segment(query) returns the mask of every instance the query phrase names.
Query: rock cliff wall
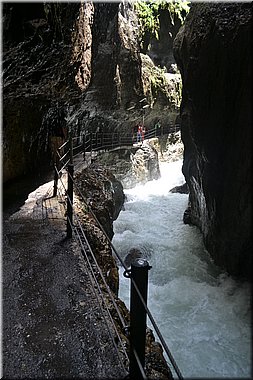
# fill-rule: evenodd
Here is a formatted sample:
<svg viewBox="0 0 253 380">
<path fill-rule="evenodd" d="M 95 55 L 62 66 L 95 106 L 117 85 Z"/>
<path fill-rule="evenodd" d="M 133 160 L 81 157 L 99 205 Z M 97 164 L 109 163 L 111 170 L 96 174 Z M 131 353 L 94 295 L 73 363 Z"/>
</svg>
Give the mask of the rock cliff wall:
<svg viewBox="0 0 253 380">
<path fill-rule="evenodd" d="M 147 90 L 143 80 L 143 60 L 141 59 L 138 38 L 138 21 L 131 2 L 123 2 L 116 3 L 87 2 L 61 3 L 4 3 L 2 11 L 3 33 L 3 176 L 4 182 L 30 172 L 36 173 L 41 170 L 42 162 L 47 169 L 50 161 L 49 140 L 49 129 L 54 121 L 55 109 L 60 108 L 62 117 L 61 122 L 66 124 L 75 131 L 85 129 L 92 131 L 101 130 L 118 130 L 129 133 L 137 119 L 142 120 L 143 112 L 141 100 L 148 91 L 151 105 L 146 114 L 151 127 L 158 117 L 167 121 L 170 105 L 175 115 L 175 101 L 164 95 L 164 88 L 159 97 L 159 88 Z M 160 78 L 156 81 L 163 85 Z"/>
<path fill-rule="evenodd" d="M 3 182 L 28 173 L 40 171 L 43 165 L 48 166 L 50 158 L 49 153 L 49 133 L 44 122 L 47 114 L 52 114 L 57 102 L 61 108 L 66 109 L 79 97 L 79 91 L 75 81 L 75 77 L 78 71 L 73 58 L 72 31 L 75 27 L 74 23 L 79 15 L 79 6 L 73 3 L 70 7 L 65 4 L 52 4 L 4 3 L 2 12 L 3 28 L 2 27 L 3 39 L 3 118 L 2 122 L 3 132 Z"/>
<path fill-rule="evenodd" d="M 190 190 L 188 215 L 191 223 L 196 224 L 202 231 L 207 249 L 218 264 L 232 274 L 244 277 L 250 277 L 250 258 L 252 249 L 251 234 L 252 226 L 251 222 L 252 192 L 251 164 L 252 156 L 251 136 L 252 120 L 251 114 L 252 100 L 252 68 L 251 61 L 252 3 L 194 3 L 185 24 L 180 30 L 174 42 L 174 54 L 182 75 L 183 87 L 181 108 L 182 130 L 182 138 L 184 145 L 184 157 L 183 172 Z"/>
<path fill-rule="evenodd" d="M 173 72 L 173 67 L 175 63 L 175 59 L 173 53 L 173 42 L 175 37 L 179 30 L 182 23 L 176 15 L 174 15 L 174 22 L 173 24 L 168 10 L 162 9 L 159 13 L 160 30 L 159 31 L 159 39 L 152 38 L 149 42 L 150 44 L 150 49 L 146 53 L 151 57 L 155 64 L 161 67 L 166 67 L 168 72 Z"/>
</svg>

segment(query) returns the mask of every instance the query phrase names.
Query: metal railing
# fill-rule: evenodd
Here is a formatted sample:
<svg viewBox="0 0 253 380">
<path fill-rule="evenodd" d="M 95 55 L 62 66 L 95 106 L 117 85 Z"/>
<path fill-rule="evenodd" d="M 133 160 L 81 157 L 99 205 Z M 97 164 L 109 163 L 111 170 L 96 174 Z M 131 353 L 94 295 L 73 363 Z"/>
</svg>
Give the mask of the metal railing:
<svg viewBox="0 0 253 380">
<path fill-rule="evenodd" d="M 105 151 L 112 150 L 118 148 L 130 147 L 134 145 L 137 141 L 137 132 L 132 132 L 127 134 L 123 134 L 119 132 L 86 132 L 86 133 L 82 135 L 75 138 L 73 146 L 73 152 L 74 156 L 82 151 L 82 152 L 101 151 Z M 180 130 L 180 124 L 169 124 L 165 126 L 161 126 L 158 130 L 157 128 L 150 129 L 145 131 L 144 136 L 144 140 L 151 139 L 151 138 L 163 136 Z"/>
<path fill-rule="evenodd" d="M 59 149 L 59 163 L 55 164 L 54 187 L 53 197 L 57 195 L 57 186 L 60 179 L 63 191 L 60 196 L 66 207 L 67 223 L 67 237 L 70 238 L 74 235 L 75 240 L 80 244 L 93 291 L 97 299 L 102 317 L 108 328 L 108 333 L 116 352 L 123 370 L 127 373 L 129 373 L 130 379 L 146 379 L 145 364 L 146 317 L 148 317 L 173 368 L 179 379 L 184 379 L 147 305 L 148 270 L 151 268 L 146 260 L 139 259 L 132 263 L 130 270 L 127 268 L 91 207 L 83 193 L 76 182 L 74 176 L 74 171 L 73 158 L 82 152 L 84 159 L 87 152 L 103 150 L 110 150 L 118 147 L 133 146 L 133 136 L 121 136 L 117 133 L 104 133 L 100 135 L 96 134 L 87 134 L 73 138 L 69 141 L 65 142 Z M 117 300 L 107 283 L 106 276 L 100 268 L 95 255 L 90 245 L 80 220 L 74 209 L 73 199 L 74 189 L 79 196 L 97 225 L 103 233 L 111 248 L 116 258 L 125 270 L 124 276 L 131 279 L 130 316 L 130 326 L 121 313 L 117 304 Z M 179 129 L 176 125 L 172 127 L 158 131 L 154 129 L 147 132 L 145 139 L 150 138 L 170 133 L 175 132 Z M 130 350 L 126 349 L 126 345 L 121 336 L 115 322 L 115 316 L 111 315 L 111 304 L 115 312 L 116 310 L 118 325 L 121 327 L 122 331 L 129 332 Z M 62 180 L 62 172 L 67 167 L 68 178 L 66 187 Z M 118 343 L 115 342 L 115 336 L 110 332 L 113 328 Z"/>
</svg>

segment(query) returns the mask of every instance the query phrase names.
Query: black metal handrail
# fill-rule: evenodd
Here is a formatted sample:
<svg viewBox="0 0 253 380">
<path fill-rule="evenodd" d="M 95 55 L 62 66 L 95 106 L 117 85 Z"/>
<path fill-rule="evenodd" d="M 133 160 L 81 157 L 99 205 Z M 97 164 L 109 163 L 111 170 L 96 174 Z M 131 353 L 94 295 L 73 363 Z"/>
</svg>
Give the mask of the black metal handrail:
<svg viewBox="0 0 253 380">
<path fill-rule="evenodd" d="M 106 151 L 120 147 L 133 146 L 137 141 L 137 133 L 135 132 L 124 134 L 115 131 L 113 132 L 86 132 L 86 134 L 81 136 L 82 140 L 82 143 L 80 143 L 80 135 L 74 139 L 79 139 L 79 145 L 74 149 L 81 149 L 81 146 L 85 152 L 105 150 Z M 166 135 L 176 132 L 180 130 L 180 124 L 170 124 L 166 125 L 159 128 L 154 128 L 146 130 L 144 134 L 144 140 L 145 140 Z"/>
<path fill-rule="evenodd" d="M 82 241 L 84 239 L 94 261 L 102 280 L 105 281 L 92 252 L 87 239 L 83 231 L 81 238 L 77 231 L 76 223 L 81 228 L 80 222 L 76 214 L 73 222 L 73 186 L 77 190 L 100 229 L 102 230 L 112 250 L 127 272 L 128 271 L 123 261 L 113 245 L 110 239 L 77 185 L 74 178 L 74 166 L 71 159 L 81 153 L 83 153 L 84 160 L 87 151 L 92 155 L 92 152 L 109 151 L 119 147 L 125 148 L 134 146 L 137 138 L 135 134 L 122 135 L 118 132 L 98 132 L 96 133 L 86 133 L 79 136 L 72 137 L 60 147 L 58 152 L 59 158 L 59 164 L 55 166 L 55 184 L 57 188 L 57 181 L 63 169 L 67 166 L 68 176 L 68 188 L 64 190 L 67 198 L 67 237 L 72 237 L 72 231 L 77 236 L 77 240 L 79 240 L 83 250 Z M 169 359 L 179 379 L 184 379 L 164 339 L 147 305 L 142 293 L 136 283 L 135 279 L 131 277 L 131 285 L 135 290 L 140 302 L 156 332 L 161 344 Z M 149 139 L 155 137 L 163 136 L 170 133 L 176 132 L 180 129 L 180 125 L 169 125 L 158 129 L 154 128 L 145 132 L 144 139 Z M 144 380 L 146 377 L 143 366 L 143 362 L 138 355 L 136 346 L 131 347 L 132 357 L 130 354 L 130 368 L 133 376 L 133 368 L 139 367 L 138 373 Z M 124 330 L 126 326 L 122 316 L 118 316 Z M 131 358 L 135 361 L 135 365 L 131 364 Z M 112 301 L 116 310 L 117 308 L 116 303 Z M 54 190 L 54 196 L 58 193 Z"/>
</svg>

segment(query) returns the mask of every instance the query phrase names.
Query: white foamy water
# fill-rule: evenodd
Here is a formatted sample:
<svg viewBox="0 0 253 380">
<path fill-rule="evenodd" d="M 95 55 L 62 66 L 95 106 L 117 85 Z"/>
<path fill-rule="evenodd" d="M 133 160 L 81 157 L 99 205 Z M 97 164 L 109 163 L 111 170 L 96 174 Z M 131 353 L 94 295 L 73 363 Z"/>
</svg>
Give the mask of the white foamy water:
<svg viewBox="0 0 253 380">
<path fill-rule="evenodd" d="M 161 179 L 147 183 L 125 191 L 127 198 L 125 209 L 114 223 L 114 233 L 113 244 L 123 259 L 132 247 L 139 248 L 145 255 L 152 267 L 149 273 L 148 306 L 184 378 L 236 378 L 251 378 L 251 326 L 250 303 L 250 286 L 246 283 L 238 283 L 215 266 L 204 248 L 199 230 L 193 226 L 185 225 L 182 220 L 183 213 L 187 206 L 188 195 L 168 193 L 171 188 L 185 182 L 181 172 L 182 160 L 171 164 L 161 163 Z M 120 296 L 129 308 L 130 280 L 123 277 L 123 268 L 120 268 Z M 148 325 L 152 327 L 148 319 Z"/>
</svg>

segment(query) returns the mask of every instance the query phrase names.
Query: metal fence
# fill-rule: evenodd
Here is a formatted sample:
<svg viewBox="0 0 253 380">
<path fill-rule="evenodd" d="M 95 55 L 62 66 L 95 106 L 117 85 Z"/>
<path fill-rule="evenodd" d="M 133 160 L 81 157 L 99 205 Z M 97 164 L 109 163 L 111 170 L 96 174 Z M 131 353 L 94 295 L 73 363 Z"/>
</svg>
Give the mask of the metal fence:
<svg viewBox="0 0 253 380">
<path fill-rule="evenodd" d="M 183 379 L 182 375 L 147 305 L 148 272 L 151 268 L 146 260 L 138 259 L 132 263 L 130 271 L 126 266 L 102 226 L 75 180 L 73 159 L 78 155 L 83 154 L 83 159 L 88 151 L 92 155 L 92 151 L 111 150 L 117 147 L 132 146 L 134 142 L 132 136 L 121 136 L 117 133 L 95 133 L 72 137 L 60 147 L 58 152 L 59 160 L 55 165 L 54 186 L 53 196 L 57 195 L 58 180 L 61 182 L 61 193 L 59 194 L 61 201 L 65 204 L 67 220 L 67 237 L 70 238 L 74 237 L 81 247 L 85 260 L 87 272 L 89 276 L 92 289 L 99 305 L 101 315 L 108 328 L 108 333 L 116 352 L 124 372 L 129 375 L 131 379 L 146 379 L 145 364 L 146 318 L 148 317 L 171 364 L 175 372 L 179 379 Z M 79 217 L 75 211 L 73 201 L 73 196 L 74 192 L 79 195 L 96 224 L 103 232 L 116 258 L 125 269 L 124 276 L 129 278 L 131 282 L 130 303 L 130 326 L 123 316 L 118 305 L 118 301 L 108 285 L 105 277 L 101 269 L 98 264 L 97 260 L 88 240 Z M 126 343 L 119 332 L 119 325 L 121 330 L 129 333 L 130 350 L 127 349 Z M 168 128 L 160 131 L 162 135 L 176 131 L 177 126 L 172 128 Z M 157 131 L 153 129 L 147 132 L 145 138 L 150 138 L 155 137 Z M 65 185 L 62 179 L 63 169 L 67 169 L 67 185 Z M 114 337 L 117 336 L 117 344 Z M 114 334 L 111 333 L 113 328 Z"/>
</svg>

